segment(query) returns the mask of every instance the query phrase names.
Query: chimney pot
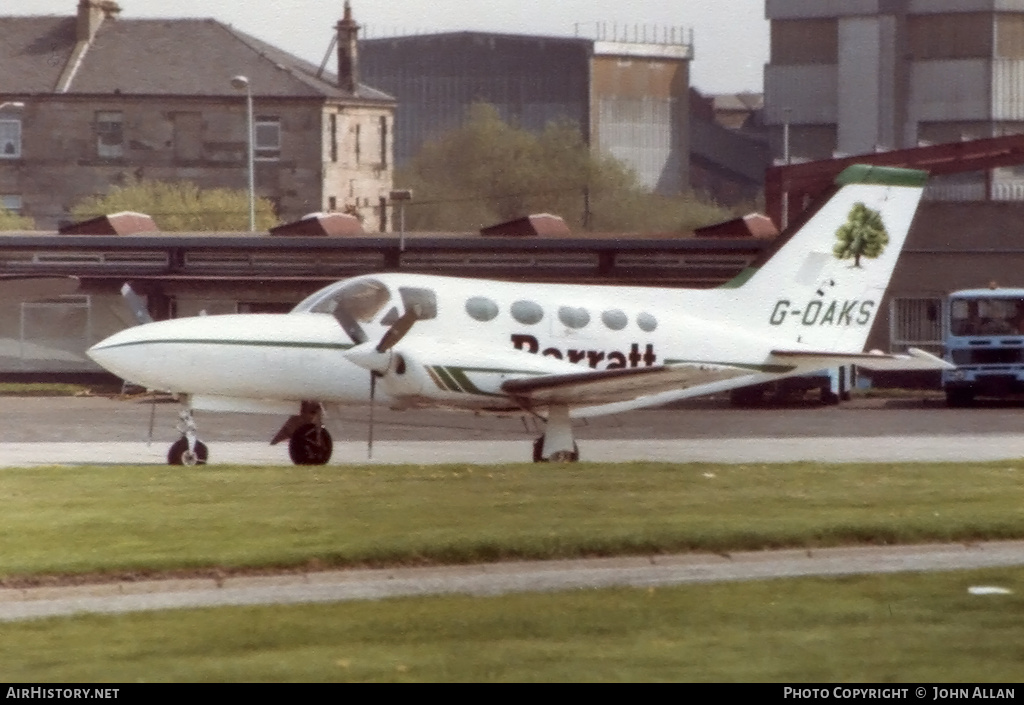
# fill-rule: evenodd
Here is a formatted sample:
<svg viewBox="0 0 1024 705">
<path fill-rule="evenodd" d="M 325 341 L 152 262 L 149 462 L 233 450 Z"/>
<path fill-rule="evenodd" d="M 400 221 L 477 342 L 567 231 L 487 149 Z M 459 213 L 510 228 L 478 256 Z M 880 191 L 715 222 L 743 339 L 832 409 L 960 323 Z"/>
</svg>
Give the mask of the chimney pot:
<svg viewBox="0 0 1024 705">
<path fill-rule="evenodd" d="M 344 7 L 344 17 L 336 24 L 338 51 L 338 84 L 341 89 L 354 93 L 357 89 L 359 82 L 358 39 L 359 26 L 352 17 L 352 11 L 350 3 L 346 0 Z"/>
</svg>

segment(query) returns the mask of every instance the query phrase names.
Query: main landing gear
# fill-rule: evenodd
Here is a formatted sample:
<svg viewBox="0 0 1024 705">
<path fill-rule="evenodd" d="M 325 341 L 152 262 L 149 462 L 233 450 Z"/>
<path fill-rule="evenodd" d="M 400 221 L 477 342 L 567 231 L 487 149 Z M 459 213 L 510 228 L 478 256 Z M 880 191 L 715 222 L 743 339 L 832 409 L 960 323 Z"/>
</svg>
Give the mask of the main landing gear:
<svg viewBox="0 0 1024 705">
<path fill-rule="evenodd" d="M 167 456 L 168 464 L 190 466 L 206 464 L 208 456 L 208 447 L 197 438 L 197 429 L 190 409 L 186 407 L 179 415 L 179 421 L 177 429 L 183 436 L 171 446 Z"/>
<path fill-rule="evenodd" d="M 323 408 L 319 402 L 304 401 L 301 405 L 299 414 L 289 418 L 271 441 L 271 446 L 289 439 L 289 456 L 295 465 L 324 465 L 329 462 L 333 451 L 333 441 L 331 435 L 323 425 Z"/>
<path fill-rule="evenodd" d="M 555 462 L 560 463 L 577 462 L 579 458 L 579 449 L 573 437 L 571 421 L 568 406 L 554 406 L 549 408 L 548 416 L 544 435 L 536 439 L 533 444 L 533 462 Z"/>
</svg>

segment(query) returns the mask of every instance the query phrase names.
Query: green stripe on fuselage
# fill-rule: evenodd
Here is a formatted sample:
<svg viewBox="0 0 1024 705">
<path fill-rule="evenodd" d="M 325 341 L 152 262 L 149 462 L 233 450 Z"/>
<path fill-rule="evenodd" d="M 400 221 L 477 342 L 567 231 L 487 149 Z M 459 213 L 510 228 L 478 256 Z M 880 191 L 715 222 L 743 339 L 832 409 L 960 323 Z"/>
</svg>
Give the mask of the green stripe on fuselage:
<svg viewBox="0 0 1024 705">
<path fill-rule="evenodd" d="M 109 345 L 95 349 L 98 351 L 142 345 L 161 344 L 185 344 L 208 345 L 254 347 L 268 347 L 318 349 L 348 350 L 352 348 L 353 344 L 307 342 L 297 341 L 267 341 L 245 340 L 211 339 L 164 339 L 160 340 L 141 340 Z"/>
</svg>

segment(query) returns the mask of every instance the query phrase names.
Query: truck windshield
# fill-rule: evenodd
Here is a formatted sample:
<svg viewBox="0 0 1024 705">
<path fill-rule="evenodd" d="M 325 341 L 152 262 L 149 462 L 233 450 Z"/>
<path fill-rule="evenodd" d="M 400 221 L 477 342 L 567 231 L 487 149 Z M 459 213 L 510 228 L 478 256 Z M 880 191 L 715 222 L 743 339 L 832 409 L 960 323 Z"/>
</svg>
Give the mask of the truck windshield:
<svg viewBox="0 0 1024 705">
<path fill-rule="evenodd" d="M 1024 334 L 1024 299 L 1017 297 L 1009 298 L 989 297 L 987 298 L 974 298 L 954 299 L 950 300 L 950 333 L 955 336 L 1011 335 Z"/>
</svg>

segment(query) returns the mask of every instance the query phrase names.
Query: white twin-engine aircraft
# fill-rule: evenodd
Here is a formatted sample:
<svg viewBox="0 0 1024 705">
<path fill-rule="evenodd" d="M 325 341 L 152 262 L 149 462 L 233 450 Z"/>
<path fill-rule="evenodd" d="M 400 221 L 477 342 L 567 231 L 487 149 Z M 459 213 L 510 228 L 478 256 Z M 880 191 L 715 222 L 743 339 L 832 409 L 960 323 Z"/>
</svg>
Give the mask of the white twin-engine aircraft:
<svg viewBox="0 0 1024 705">
<path fill-rule="evenodd" d="M 180 438 L 167 454 L 170 464 L 204 463 L 209 451 L 197 438 L 193 409 L 292 414 L 271 443 L 289 439 L 290 458 L 297 464 L 326 464 L 332 455 L 332 438 L 321 422 L 334 405 L 370 404 L 371 434 L 374 397 L 394 408 L 439 407 L 506 415 L 533 415 L 546 421 L 544 434 L 533 443 L 534 461 L 576 461 L 579 456 L 571 419 L 626 411 L 851 364 L 870 369 L 942 369 L 949 364 L 923 351 L 912 349 L 905 356 L 862 352 L 921 197 L 927 174 L 919 171 L 853 165 L 837 177 L 833 192 L 778 239 L 762 258 L 722 288 L 703 290 L 508 282 L 395 273 L 355 277 L 318 290 L 287 314 L 235 314 L 167 320 L 126 329 L 93 346 L 87 354 L 104 368 L 137 385 L 178 394 L 184 403 Z"/>
</svg>

